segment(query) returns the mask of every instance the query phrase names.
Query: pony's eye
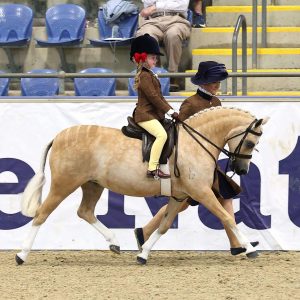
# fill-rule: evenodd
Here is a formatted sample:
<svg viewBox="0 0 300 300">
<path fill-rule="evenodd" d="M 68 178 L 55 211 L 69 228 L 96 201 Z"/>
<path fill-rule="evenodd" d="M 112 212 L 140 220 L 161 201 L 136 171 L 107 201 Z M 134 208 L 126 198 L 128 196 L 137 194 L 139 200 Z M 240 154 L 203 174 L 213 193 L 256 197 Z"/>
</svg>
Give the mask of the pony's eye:
<svg viewBox="0 0 300 300">
<path fill-rule="evenodd" d="M 245 141 L 245 147 L 249 149 L 250 149 L 254 148 L 255 144 L 251 141 Z"/>
</svg>

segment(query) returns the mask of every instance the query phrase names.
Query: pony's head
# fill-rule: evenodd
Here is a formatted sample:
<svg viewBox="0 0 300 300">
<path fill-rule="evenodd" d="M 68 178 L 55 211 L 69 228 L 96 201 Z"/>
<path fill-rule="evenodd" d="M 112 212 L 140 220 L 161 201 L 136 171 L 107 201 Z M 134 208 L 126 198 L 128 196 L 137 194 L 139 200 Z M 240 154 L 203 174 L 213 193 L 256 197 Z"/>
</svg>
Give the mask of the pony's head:
<svg viewBox="0 0 300 300">
<path fill-rule="evenodd" d="M 255 119 L 249 124 L 245 126 L 240 126 L 232 130 L 228 134 L 225 139 L 228 144 L 229 148 L 229 166 L 232 171 L 239 175 L 244 175 L 248 173 L 249 169 L 250 161 L 252 157 L 252 153 L 258 143 L 263 131 L 262 130 L 262 126 L 267 122 L 269 118 L 264 118 L 259 120 Z"/>
</svg>

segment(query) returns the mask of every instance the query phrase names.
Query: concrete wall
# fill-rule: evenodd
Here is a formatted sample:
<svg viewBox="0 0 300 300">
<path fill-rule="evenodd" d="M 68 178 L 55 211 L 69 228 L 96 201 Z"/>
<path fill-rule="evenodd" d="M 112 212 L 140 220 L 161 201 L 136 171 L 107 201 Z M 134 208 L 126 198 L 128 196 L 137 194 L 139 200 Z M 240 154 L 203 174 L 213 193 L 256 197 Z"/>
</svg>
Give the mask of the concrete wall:
<svg viewBox="0 0 300 300">
<path fill-rule="evenodd" d="M 91 67 L 100 67 L 109 68 L 116 72 L 130 72 L 135 69 L 135 65 L 129 60 L 129 55 L 130 47 L 116 47 L 115 56 L 113 50 L 110 48 L 85 48 L 84 45 L 89 45 L 89 39 L 98 39 L 99 37 L 98 28 L 93 27 L 89 27 L 86 31 L 85 39 L 83 43 L 83 48 L 76 48 L 66 49 L 67 62 L 75 66 L 74 72 Z M 22 67 L 21 71 L 26 72 L 33 69 L 48 68 L 57 70 L 61 70 L 61 63 L 58 51 L 54 48 L 38 48 L 34 39 L 46 39 L 46 34 L 45 27 L 33 27 L 33 37 L 28 48 L 12 49 L 12 53 L 14 57 L 16 64 Z M 191 68 L 191 48 L 186 45 L 183 49 L 182 59 L 180 65 L 180 71 L 184 71 Z M 7 65 L 8 63 L 8 59 L 3 49 L 0 49 L 0 70 L 10 72 Z M 119 79 L 117 82 L 117 89 L 127 89 L 127 79 Z M 162 66 L 166 68 L 167 64 L 166 57 L 162 57 Z M 162 47 L 162 51 L 164 54 L 164 50 Z"/>
</svg>

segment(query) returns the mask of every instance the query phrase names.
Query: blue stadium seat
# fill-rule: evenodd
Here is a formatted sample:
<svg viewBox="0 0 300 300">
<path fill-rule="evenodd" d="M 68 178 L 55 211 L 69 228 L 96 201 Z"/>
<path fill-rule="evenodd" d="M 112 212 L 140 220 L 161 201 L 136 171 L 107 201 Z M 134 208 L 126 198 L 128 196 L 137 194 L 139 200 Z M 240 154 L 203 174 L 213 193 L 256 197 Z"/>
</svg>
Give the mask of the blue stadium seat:
<svg viewBox="0 0 300 300">
<path fill-rule="evenodd" d="M 168 96 L 170 95 L 169 91 L 170 87 L 170 78 L 159 78 L 160 83 L 163 96 Z M 134 84 L 134 78 L 129 78 L 128 83 L 128 88 L 129 96 L 137 96 L 137 92 L 134 88 L 133 86 Z M 168 71 L 163 68 L 155 67 L 151 69 L 153 70 L 152 71 L 157 74 L 162 73 L 167 73 Z M 135 70 L 131 73 L 134 74 L 136 73 L 136 70 Z"/>
<path fill-rule="evenodd" d="M 8 95 L 9 79 L 7 78 L 0 78 L 0 96 L 6 96 Z M 2 74 L 6 73 L 0 70 L 0 73 Z"/>
<path fill-rule="evenodd" d="M 129 16 L 125 16 L 120 19 L 119 23 L 113 25 L 108 24 L 105 20 L 103 15 L 103 11 L 101 8 L 98 13 L 98 26 L 100 39 L 96 40 L 90 39 L 90 43 L 94 46 L 99 47 L 110 47 L 112 44 L 118 46 L 122 46 L 129 45 L 131 40 L 134 36 L 137 28 L 138 22 L 138 14 L 133 14 Z"/>
<path fill-rule="evenodd" d="M 116 79 L 114 78 L 75 78 L 74 81 L 75 91 L 75 95 L 78 96 L 115 96 L 116 84 Z M 80 71 L 80 73 L 112 73 L 112 70 L 103 68 L 90 68 Z"/>
<path fill-rule="evenodd" d="M 30 41 L 32 34 L 32 30 L 33 14 L 32 10 L 28 7 L 24 5 L 18 4 L 8 4 L 6 5 L 0 6 L 0 46 L 21 46 L 25 45 Z"/>
<path fill-rule="evenodd" d="M 78 5 L 70 4 L 59 4 L 48 9 L 46 13 L 46 28 L 48 37 L 48 41 L 36 40 L 39 45 L 44 47 L 59 46 L 63 46 L 78 45 L 83 40 L 85 31 L 86 14 L 84 9 Z"/>
<path fill-rule="evenodd" d="M 59 79 L 57 78 L 21 78 L 21 95 L 24 96 L 54 96 L 58 94 L 59 92 Z M 45 73 L 54 74 L 58 72 L 56 70 L 46 69 L 38 69 L 27 72 L 27 73 L 32 74 L 41 74 Z"/>
</svg>

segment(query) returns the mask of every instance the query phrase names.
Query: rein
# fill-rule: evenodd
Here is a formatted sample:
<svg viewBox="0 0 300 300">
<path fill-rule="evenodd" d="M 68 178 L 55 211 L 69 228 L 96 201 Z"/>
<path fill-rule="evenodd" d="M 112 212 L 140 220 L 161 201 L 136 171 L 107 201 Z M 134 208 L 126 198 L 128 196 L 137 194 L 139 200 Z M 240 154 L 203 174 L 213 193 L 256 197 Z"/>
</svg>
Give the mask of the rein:
<svg viewBox="0 0 300 300">
<path fill-rule="evenodd" d="M 233 136 L 226 140 L 226 145 L 229 140 L 244 134 L 243 138 L 241 140 L 238 145 L 233 152 L 231 152 L 225 149 L 220 147 L 214 143 L 202 134 L 184 122 L 179 120 L 177 122 L 183 125 L 182 126 L 191 137 L 207 152 L 214 161 L 217 167 L 217 160 L 209 150 L 197 139 L 196 135 L 202 138 L 228 157 L 230 161 L 234 161 L 236 158 L 247 159 L 251 159 L 252 155 L 243 154 L 239 153 L 241 149 L 243 143 L 248 134 L 250 133 L 257 136 L 261 136 L 263 132 L 256 132 L 252 130 L 253 125 L 257 122 L 256 118 L 247 128 L 246 130 Z M 177 164 L 178 154 L 178 143 L 179 129 L 177 129 L 177 135 L 175 151 L 174 174 L 177 178 L 180 177 L 180 171 Z M 226 172 L 227 172 L 228 165 L 227 163 Z"/>
</svg>

